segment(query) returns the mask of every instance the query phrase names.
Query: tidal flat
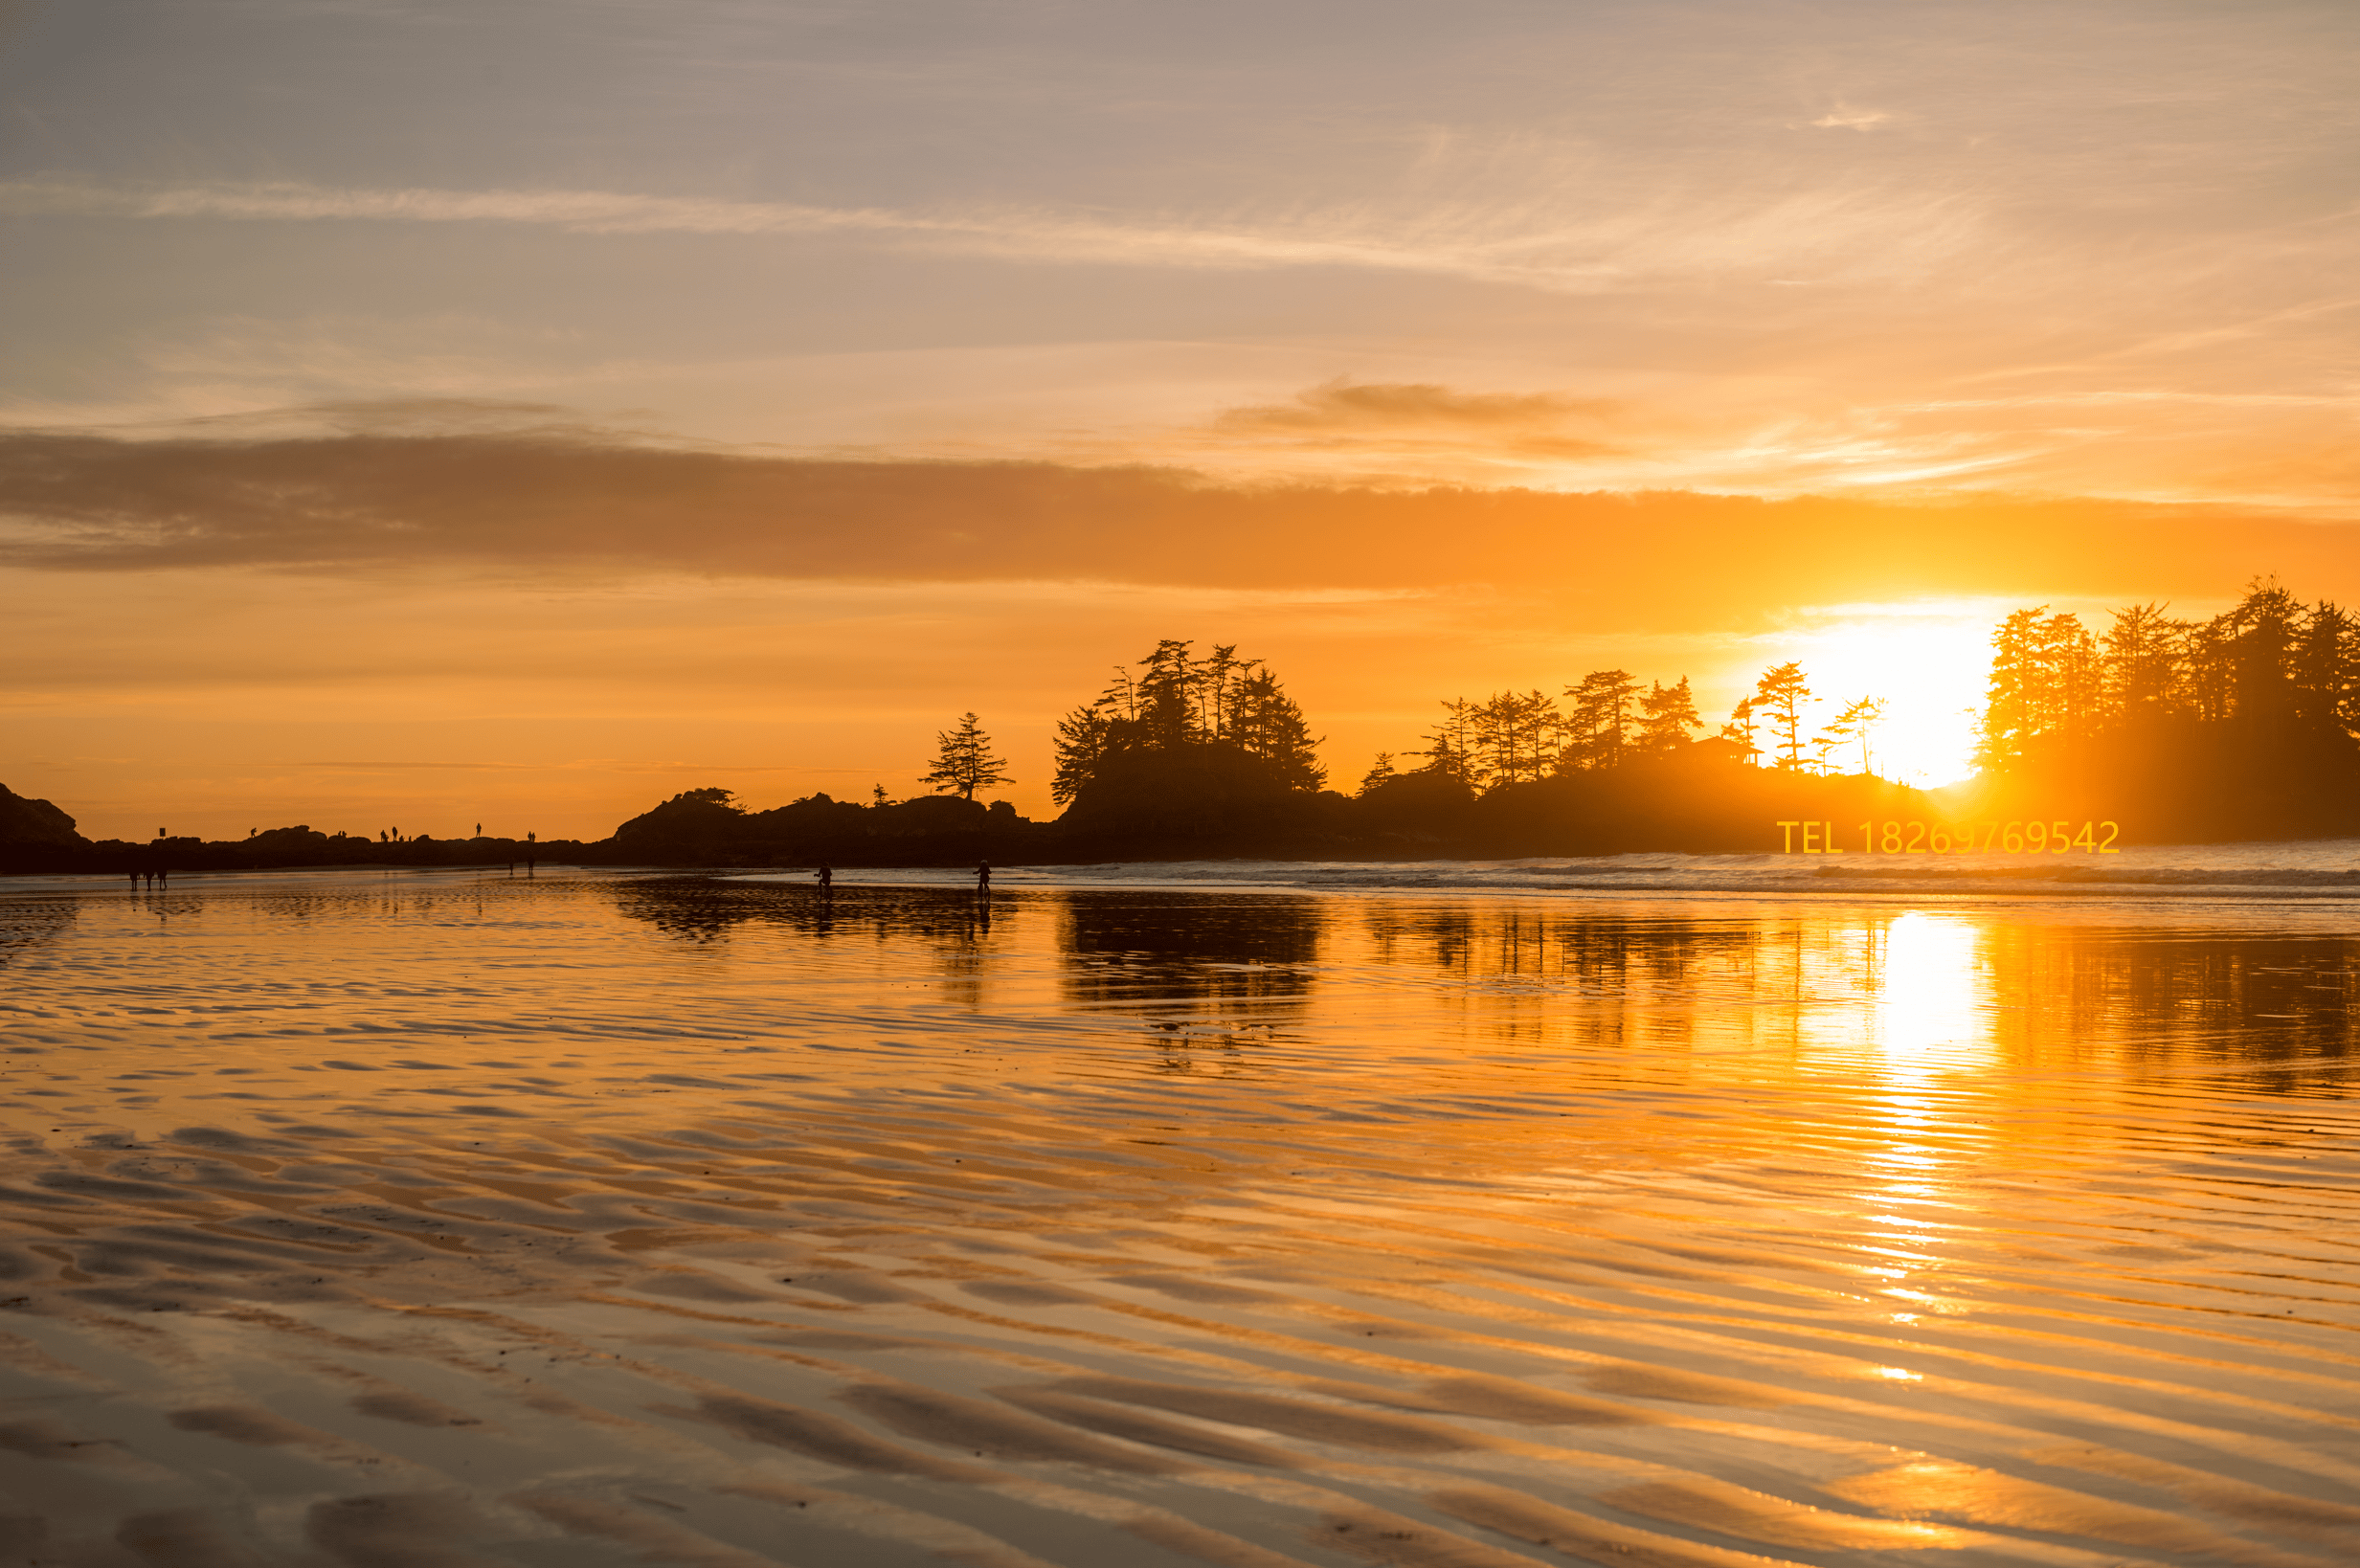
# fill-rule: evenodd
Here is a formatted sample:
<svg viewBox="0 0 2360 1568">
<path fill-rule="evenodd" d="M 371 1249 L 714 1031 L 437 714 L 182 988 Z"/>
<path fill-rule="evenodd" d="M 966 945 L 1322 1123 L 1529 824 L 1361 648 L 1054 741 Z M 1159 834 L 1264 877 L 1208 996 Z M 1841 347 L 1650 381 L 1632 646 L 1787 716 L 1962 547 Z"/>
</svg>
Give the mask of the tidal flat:
<svg viewBox="0 0 2360 1568">
<path fill-rule="evenodd" d="M 1019 1565 L 1767 1568 L 1767 1564 L 2348 1564 L 2360 1540 L 2360 899 L 2242 890 L 2168 897 L 1206 885 L 1018 879 L 985 903 L 959 885 L 845 872 L 832 899 L 798 881 L 565 872 L 533 876 L 323 872 L 180 879 L 166 891 L 59 878 L 1 887 L 0 1561 L 103 1565 Z"/>
</svg>

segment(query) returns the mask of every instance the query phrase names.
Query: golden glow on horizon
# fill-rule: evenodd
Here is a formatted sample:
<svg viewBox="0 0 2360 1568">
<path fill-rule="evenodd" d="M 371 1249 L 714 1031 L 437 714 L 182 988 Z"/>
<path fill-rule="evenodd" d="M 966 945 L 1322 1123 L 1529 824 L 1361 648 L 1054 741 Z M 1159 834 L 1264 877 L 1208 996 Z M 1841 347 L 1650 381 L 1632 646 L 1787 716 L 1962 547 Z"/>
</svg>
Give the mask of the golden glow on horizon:
<svg viewBox="0 0 2360 1568">
<path fill-rule="evenodd" d="M 1885 605 L 1841 605 L 1809 612 L 1800 630 L 1762 639 L 1757 662 L 1763 667 L 1790 659 L 1801 662 L 1818 703 L 1807 715 L 1807 736 L 1819 733 L 1846 705 L 1864 695 L 1886 702 L 1884 717 L 1869 739 L 1869 771 L 1898 782 L 1930 788 L 1955 782 L 1972 774 L 1977 713 L 1983 705 L 1992 628 L 2004 611 L 1979 602 L 1954 600 Z M 1830 753 L 1830 764 L 1838 773 L 1860 772 L 1861 752 L 1856 742 Z M 1707 713 L 1709 725 L 1717 726 L 1721 715 Z"/>
</svg>

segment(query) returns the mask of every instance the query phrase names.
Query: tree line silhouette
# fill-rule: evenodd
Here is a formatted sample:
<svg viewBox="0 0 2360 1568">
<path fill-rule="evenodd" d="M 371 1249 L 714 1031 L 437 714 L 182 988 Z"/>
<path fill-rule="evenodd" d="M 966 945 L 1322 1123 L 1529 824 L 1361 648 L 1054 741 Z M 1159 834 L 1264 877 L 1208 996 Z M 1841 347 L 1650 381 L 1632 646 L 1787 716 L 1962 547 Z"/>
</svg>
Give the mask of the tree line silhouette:
<svg viewBox="0 0 2360 1568">
<path fill-rule="evenodd" d="M 596 843 L 335 834 L 285 827 L 217 844 L 188 839 L 91 844 L 55 806 L 0 791 L 0 869 L 192 869 L 316 863 L 473 864 L 518 861 L 668 864 L 1045 862 L 1195 855 L 1358 856 L 1599 854 L 1624 850 L 1756 851 L 1775 847 L 1772 824 L 1793 818 L 1848 824 L 1869 818 L 2102 818 L 2122 823 L 2133 843 L 2360 833 L 2360 618 L 2329 602 L 2304 604 L 2273 579 L 2256 579 L 2231 609 L 2206 619 L 2174 618 L 2161 603 L 2127 605 L 2100 633 L 2044 605 L 2014 612 L 1997 625 L 1973 782 L 1929 795 L 1875 777 L 1872 739 L 1885 704 L 1862 696 L 1809 734 L 1813 693 L 1799 661 L 1772 665 L 1708 737 L 1685 676 L 1668 684 L 1608 668 L 1561 687 L 1450 698 L 1419 746 L 1380 755 L 1350 795 L 1329 789 L 1309 721 L 1272 667 L 1227 645 L 1164 639 L 1057 722 L 1051 795 L 1064 811 L 1055 822 L 1033 822 L 978 794 L 1013 780 L 975 711 L 937 733 L 929 795 L 896 802 L 880 784 L 866 805 L 816 795 L 758 813 L 718 786 L 679 793 Z"/>
<path fill-rule="evenodd" d="M 1101 694 L 1066 714 L 1057 724 L 1051 796 L 1059 805 L 1070 805 L 1094 784 L 1142 756 L 1166 766 L 1255 762 L 1283 789 L 1316 791 L 1327 777 L 1301 710 L 1262 660 L 1238 659 L 1235 644 L 1216 644 L 1207 656 L 1192 658 L 1190 640 L 1161 639 L 1133 669 L 1119 664 Z"/>
<path fill-rule="evenodd" d="M 1652 680 L 1644 690 L 1628 671 L 1593 671 L 1562 690 L 1563 703 L 1540 689 L 1498 692 L 1480 702 L 1463 697 L 1442 700 L 1443 716 L 1419 750 L 1381 752 L 1358 792 L 1363 795 L 1408 772 L 1441 773 L 1479 792 L 1496 787 L 1667 758 L 1690 749 L 1701 725 L 1687 676 L 1669 686 Z M 1849 705 L 1816 736 L 1805 740 L 1806 709 L 1814 697 L 1798 661 L 1766 670 L 1714 737 L 1733 743 L 1748 759 L 1766 750 L 1757 743 L 1766 729 L 1775 767 L 1825 773 L 1835 772 L 1835 751 L 1856 742 L 1862 747 L 1861 773 L 1870 773 L 1869 740 L 1887 707 L 1882 700 L 1865 696 Z M 1427 759 L 1416 771 L 1397 766 L 1403 756 Z"/>
<path fill-rule="evenodd" d="M 1307 716 L 1269 662 L 1226 645 L 1165 638 L 1057 722 L 1051 795 L 1064 810 L 1055 822 L 1032 822 L 978 794 L 1013 781 L 978 714 L 969 710 L 937 734 L 926 795 L 895 801 L 881 784 L 865 805 L 816 795 L 757 812 L 719 786 L 682 791 L 595 843 L 356 836 L 284 828 L 232 843 L 87 844 L 61 812 L 45 820 L 46 842 L 10 851 L 58 869 L 172 862 L 174 869 L 342 863 L 453 865 L 526 858 L 594 864 L 919 864 L 971 862 L 1035 862 L 1206 855 L 1359 856 L 1593 853 L 1621 848 L 1759 848 L 1774 818 L 1858 812 L 1861 799 L 1830 795 L 1803 764 L 1798 717 L 1810 693 L 1797 665 L 1769 670 L 1714 743 L 1696 744 L 1699 722 L 1688 680 L 1642 684 L 1622 669 L 1594 672 L 1563 688 L 1563 702 L 1539 690 L 1449 699 L 1422 748 L 1380 758 L 1350 795 L 1330 789 Z M 1766 726 L 1788 768 L 1749 769 L 1755 724 Z"/>
<path fill-rule="evenodd" d="M 1995 799 L 2056 798 L 2061 804 L 2102 800 L 2142 837 L 2212 840 L 2360 832 L 2360 618 L 2329 602 L 2302 603 L 2274 578 L 2256 578 L 2233 607 L 2206 620 L 2173 617 L 2163 603 L 2135 604 L 2111 613 L 2109 626 L 2095 635 L 2074 615 L 2034 606 L 2010 615 L 1997 627 L 1976 759 L 1984 793 Z"/>
<path fill-rule="evenodd" d="M 1441 700 L 1441 714 L 1417 747 L 1380 754 L 1350 795 L 1328 789 L 1311 726 L 1272 667 L 1224 643 L 1200 656 L 1188 640 L 1166 639 L 1058 721 L 1052 795 L 1066 810 L 1055 825 L 1063 847 L 1078 857 L 1192 854 L 1351 855 L 1448 853 L 1575 854 L 1619 848 L 1760 848 L 1770 822 L 1808 812 L 1815 818 L 1894 803 L 1898 788 L 1868 776 L 1868 740 L 1883 705 L 1868 697 L 1849 706 L 1816 737 L 1805 731 L 1811 692 L 1798 662 L 1768 669 L 1719 734 L 1705 739 L 1689 680 L 1641 682 L 1625 669 L 1595 670 L 1553 695 L 1540 688 Z M 1834 752 L 1861 743 L 1861 773 L 1836 789 Z M 1758 728 L 1772 745 L 1772 768 L 1752 768 Z"/>
<path fill-rule="evenodd" d="M 2337 749 L 2360 733 L 2360 620 L 2330 602 L 2304 605 L 2274 579 L 2255 579 L 2236 606 L 2206 621 L 2171 618 L 2163 603 L 2137 604 L 2113 612 L 2111 626 L 2095 638 L 2072 613 L 2048 614 L 2046 605 L 2018 611 L 2004 618 L 1994 634 L 1990 681 L 1976 761 L 1985 768 L 2007 768 L 2057 750 L 2089 746 L 2114 734 L 2169 728 L 2189 736 L 2230 726 L 2249 742 L 2272 748 L 2304 741 Z"/>
</svg>

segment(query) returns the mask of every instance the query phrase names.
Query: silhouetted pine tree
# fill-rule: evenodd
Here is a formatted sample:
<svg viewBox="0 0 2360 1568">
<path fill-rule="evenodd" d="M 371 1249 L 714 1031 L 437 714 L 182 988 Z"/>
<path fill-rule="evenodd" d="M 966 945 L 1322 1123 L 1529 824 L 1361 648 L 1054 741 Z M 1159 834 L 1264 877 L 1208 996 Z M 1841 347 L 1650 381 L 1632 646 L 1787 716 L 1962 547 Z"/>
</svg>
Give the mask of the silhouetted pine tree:
<svg viewBox="0 0 2360 1568">
<path fill-rule="evenodd" d="M 1300 707 L 1286 693 L 1276 678 L 1257 663 L 1252 673 L 1238 684 L 1227 733 L 1221 738 L 1271 764 L 1290 788 L 1314 792 L 1322 786 L 1326 775 L 1315 753 L 1318 741 L 1311 736 Z"/>
<path fill-rule="evenodd" d="M 1569 723 L 1573 737 L 1565 752 L 1564 764 L 1580 770 L 1615 767 L 1623 760 L 1631 727 L 1633 703 L 1639 691 L 1636 683 L 1627 672 L 1617 669 L 1590 673 L 1578 685 L 1565 688 L 1575 703 Z"/>
<path fill-rule="evenodd" d="M 1640 756 L 1662 756 L 1682 749 L 1691 742 L 1690 730 L 1702 727 L 1685 676 L 1675 685 L 1668 687 L 1652 682 L 1649 692 L 1640 699 L 1641 716 L 1637 734 L 1630 743 L 1630 750 Z"/>
<path fill-rule="evenodd" d="M 978 715 L 971 711 L 963 714 L 952 730 L 937 733 L 938 752 L 934 768 L 920 780 L 934 787 L 936 793 L 956 792 L 962 798 L 972 800 L 977 789 L 1014 781 L 1003 771 L 1006 760 L 991 755 L 991 740 L 980 728 Z"/>
<path fill-rule="evenodd" d="M 1821 773 L 1832 771 L 1831 752 L 1856 740 L 1861 748 L 1861 773 L 1871 773 L 1869 737 L 1885 711 L 1886 705 L 1882 700 L 1865 695 L 1844 707 L 1813 742 L 1815 759 Z"/>
<path fill-rule="evenodd" d="M 1562 718 L 1553 699 L 1537 689 L 1525 693 L 1498 692 L 1472 711 L 1472 740 L 1481 775 L 1491 784 L 1526 782 L 1545 775 L 1562 744 Z"/>
<path fill-rule="evenodd" d="M 1442 701 L 1444 718 L 1430 733 L 1421 737 L 1427 744 L 1425 750 L 1408 753 L 1427 758 L 1421 772 L 1440 773 L 1478 790 L 1490 780 L 1479 759 L 1475 745 L 1477 705 L 1463 697 Z"/>
<path fill-rule="evenodd" d="M 1736 742 L 1744 747 L 1748 755 L 1758 754 L 1759 748 L 1756 743 L 1757 716 L 1763 706 L 1757 697 L 1748 694 L 1735 705 L 1728 719 L 1718 732 L 1719 737 Z"/>
<path fill-rule="evenodd" d="M 1802 706 L 1812 698 L 1806 676 L 1798 661 L 1789 661 L 1767 670 L 1757 683 L 1754 699 L 1755 710 L 1768 713 L 1777 747 L 1784 752 L 1777 766 L 1793 771 L 1802 767 Z"/>
</svg>

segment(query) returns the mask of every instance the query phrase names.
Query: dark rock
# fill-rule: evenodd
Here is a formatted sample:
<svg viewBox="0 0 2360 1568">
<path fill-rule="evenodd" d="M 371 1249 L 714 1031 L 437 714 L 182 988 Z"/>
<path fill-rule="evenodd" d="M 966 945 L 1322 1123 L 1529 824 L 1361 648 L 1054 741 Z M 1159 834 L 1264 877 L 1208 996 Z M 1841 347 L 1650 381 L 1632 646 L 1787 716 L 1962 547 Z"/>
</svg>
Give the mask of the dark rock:
<svg viewBox="0 0 2360 1568">
<path fill-rule="evenodd" d="M 23 797 L 0 785 L 0 845 L 59 848 L 87 847 L 89 841 L 77 831 L 75 819 L 49 800 Z"/>
</svg>

